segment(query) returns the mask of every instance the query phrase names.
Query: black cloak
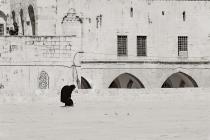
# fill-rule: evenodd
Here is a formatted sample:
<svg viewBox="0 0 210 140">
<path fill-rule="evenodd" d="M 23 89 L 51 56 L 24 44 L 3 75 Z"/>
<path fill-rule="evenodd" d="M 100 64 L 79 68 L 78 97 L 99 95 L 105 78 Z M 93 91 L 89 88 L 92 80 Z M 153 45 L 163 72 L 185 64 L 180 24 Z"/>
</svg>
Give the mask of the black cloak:
<svg viewBox="0 0 210 140">
<path fill-rule="evenodd" d="M 66 103 L 67 101 L 67 99 L 71 99 L 71 95 L 73 90 L 76 88 L 75 85 L 69 85 L 71 86 L 67 85 L 65 86 L 61 89 L 61 102 Z"/>
</svg>

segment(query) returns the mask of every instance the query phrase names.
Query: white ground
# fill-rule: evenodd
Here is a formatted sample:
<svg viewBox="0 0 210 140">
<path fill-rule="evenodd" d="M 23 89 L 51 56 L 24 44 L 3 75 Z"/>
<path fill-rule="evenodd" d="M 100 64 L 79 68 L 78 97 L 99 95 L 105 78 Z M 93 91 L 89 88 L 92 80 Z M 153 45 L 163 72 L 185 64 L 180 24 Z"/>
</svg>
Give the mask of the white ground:
<svg viewBox="0 0 210 140">
<path fill-rule="evenodd" d="M 40 101 L 27 102 L 23 103 L 16 103 L 4 102 L 0 103 L 0 140 L 80 140 L 210 140 L 210 95 L 202 93 L 178 93 L 176 94 L 143 94 L 139 95 L 135 94 L 131 95 L 116 95 L 110 96 L 94 94 L 87 94 L 83 95 L 79 94 L 74 97 L 75 103 L 75 107 L 71 108 L 64 108 L 59 101 L 59 97 L 49 100 L 40 99 Z"/>
</svg>

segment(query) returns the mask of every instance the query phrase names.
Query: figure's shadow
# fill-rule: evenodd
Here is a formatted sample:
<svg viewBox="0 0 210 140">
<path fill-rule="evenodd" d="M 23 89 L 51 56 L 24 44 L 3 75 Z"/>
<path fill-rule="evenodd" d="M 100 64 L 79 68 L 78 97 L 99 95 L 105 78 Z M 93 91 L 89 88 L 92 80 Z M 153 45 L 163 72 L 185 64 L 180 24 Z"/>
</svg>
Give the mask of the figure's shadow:
<svg viewBox="0 0 210 140">
<path fill-rule="evenodd" d="M 64 106 L 60 106 L 60 108 L 70 108 L 74 106 L 68 106 L 62 105 Z"/>
</svg>

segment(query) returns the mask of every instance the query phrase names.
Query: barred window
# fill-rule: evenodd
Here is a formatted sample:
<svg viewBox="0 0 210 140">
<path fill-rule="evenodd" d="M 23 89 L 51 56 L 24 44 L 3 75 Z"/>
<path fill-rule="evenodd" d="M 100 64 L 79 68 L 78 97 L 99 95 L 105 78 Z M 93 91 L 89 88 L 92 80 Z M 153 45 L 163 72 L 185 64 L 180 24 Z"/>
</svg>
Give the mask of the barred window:
<svg viewBox="0 0 210 140">
<path fill-rule="evenodd" d="M 137 56 L 146 56 L 147 54 L 146 49 L 147 51 L 147 37 L 145 36 L 137 36 Z"/>
<path fill-rule="evenodd" d="M 186 56 L 187 55 L 188 47 L 188 37 L 186 36 L 178 36 L 178 56 L 181 56 L 185 55 Z"/>
<path fill-rule="evenodd" d="M 0 24 L 0 36 L 3 36 L 4 34 L 4 24 Z"/>
<path fill-rule="evenodd" d="M 118 41 L 117 39 L 118 43 L 118 56 L 127 56 L 127 36 L 122 35 L 124 36 L 121 35 L 117 37 Z"/>
</svg>

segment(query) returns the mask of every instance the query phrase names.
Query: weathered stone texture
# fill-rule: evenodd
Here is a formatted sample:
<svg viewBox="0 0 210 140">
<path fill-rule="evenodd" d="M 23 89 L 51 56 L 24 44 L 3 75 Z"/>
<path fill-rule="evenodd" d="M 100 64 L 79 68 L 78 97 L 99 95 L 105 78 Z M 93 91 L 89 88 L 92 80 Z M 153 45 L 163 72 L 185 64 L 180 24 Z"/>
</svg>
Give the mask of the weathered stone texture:
<svg viewBox="0 0 210 140">
<path fill-rule="evenodd" d="M 89 83 L 92 88 L 108 88 L 114 79 L 121 74 L 126 73 L 132 74 L 143 83 L 146 88 L 160 88 L 168 77 L 175 73 L 181 72 L 186 74 L 196 81 L 199 87 L 209 87 L 210 71 L 210 25 L 210 13 L 210 1 L 147 0 L 45 0 L 47 1 L 39 0 L 34 1 L 30 0 L 18 0 L 11 3 L 11 9 L 17 13 L 22 7 L 24 10 L 24 21 L 31 23 L 25 27 L 26 35 L 32 35 L 32 22 L 28 15 L 28 8 L 30 5 L 34 8 L 35 22 L 35 35 L 58 35 L 73 36 L 76 38 L 60 37 L 22 37 L 14 38 L 11 43 L 8 38 L 3 38 L 4 42 L 1 48 L 2 52 L 8 52 L 1 55 L 2 61 L 11 63 L 22 64 L 26 60 L 30 60 L 30 64 L 37 63 L 69 66 L 69 58 L 73 59 L 72 53 L 75 54 L 80 51 L 84 51 L 82 59 L 82 67 L 79 71 L 79 76 L 83 76 Z M 117 35 L 126 35 L 128 40 L 127 43 L 127 56 L 121 57 L 117 55 Z M 143 57 L 137 56 L 137 46 L 136 40 L 137 36 L 147 36 L 147 55 Z M 178 57 L 178 36 L 188 36 L 188 49 L 186 57 Z"/>
</svg>

